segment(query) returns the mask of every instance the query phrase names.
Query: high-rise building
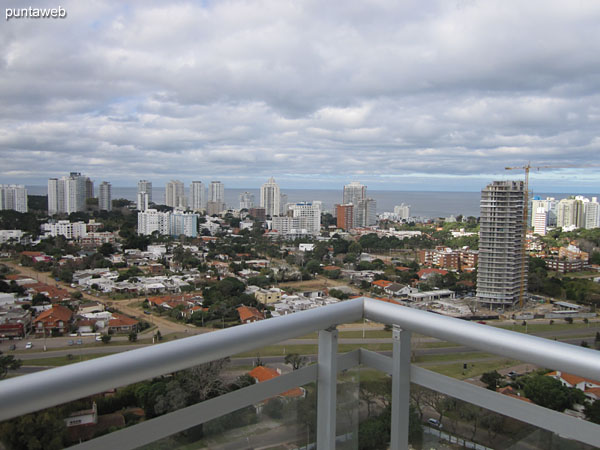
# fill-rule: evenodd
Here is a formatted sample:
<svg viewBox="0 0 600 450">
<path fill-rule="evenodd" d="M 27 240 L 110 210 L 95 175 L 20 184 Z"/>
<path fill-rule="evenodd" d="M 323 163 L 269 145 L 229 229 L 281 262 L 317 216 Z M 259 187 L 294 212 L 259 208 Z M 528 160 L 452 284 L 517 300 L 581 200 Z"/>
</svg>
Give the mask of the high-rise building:
<svg viewBox="0 0 600 450">
<path fill-rule="evenodd" d="M 537 207 L 537 210 L 535 211 L 533 223 L 534 233 L 541 236 L 545 236 L 547 231 L 547 217 L 548 213 L 543 206 Z"/>
<path fill-rule="evenodd" d="M 145 180 L 140 180 L 138 183 L 138 193 L 143 192 L 147 194 L 146 196 L 147 198 L 148 203 L 152 203 L 153 202 L 152 195 L 152 182 Z M 139 206 L 138 204 L 138 210 L 141 210 Z"/>
<path fill-rule="evenodd" d="M 111 185 L 109 182 L 103 181 L 99 187 L 99 210 L 110 211 L 112 210 L 112 204 Z"/>
<path fill-rule="evenodd" d="M 200 181 L 192 181 L 191 186 L 190 193 L 190 197 L 191 201 L 190 208 L 195 211 L 200 211 L 206 209 L 206 193 L 204 184 Z"/>
<path fill-rule="evenodd" d="M 525 198 L 524 185 L 523 181 L 496 181 L 482 189 L 480 208 L 479 257 L 477 283 L 477 301 L 486 305 L 500 307 L 512 306 L 519 301 L 521 287 L 524 300 L 527 293 L 527 268 L 524 249 L 524 202 Z"/>
<path fill-rule="evenodd" d="M 0 184 L 0 210 L 14 210 L 18 212 L 24 213 L 28 212 L 27 191 L 24 185 L 6 185 Z"/>
<path fill-rule="evenodd" d="M 410 205 L 406 205 L 402 202 L 401 205 L 397 206 L 394 207 L 394 214 L 401 220 L 408 220 L 410 217 Z"/>
<path fill-rule="evenodd" d="M 149 193 L 142 191 L 143 192 L 138 192 L 137 197 L 137 210 L 142 212 L 147 210 L 149 207 Z"/>
<path fill-rule="evenodd" d="M 268 181 L 261 186 L 260 193 L 260 207 L 265 208 L 266 215 L 272 217 L 280 214 L 280 205 L 281 197 L 280 189 L 272 176 Z"/>
<path fill-rule="evenodd" d="M 597 200 L 597 197 L 592 197 L 592 200 L 584 205 L 585 224 L 584 225 L 586 229 L 596 228 L 600 227 L 600 205 Z"/>
<path fill-rule="evenodd" d="M 175 208 L 186 208 L 185 196 L 185 192 L 184 183 L 178 180 L 172 180 L 166 184 L 165 193 L 165 205 Z"/>
<path fill-rule="evenodd" d="M 289 205 L 288 200 L 288 195 L 284 193 L 280 193 L 279 208 L 279 213 L 280 215 L 284 215 L 287 213 Z"/>
<path fill-rule="evenodd" d="M 567 199 L 563 199 L 558 202 L 557 209 L 557 227 L 561 227 L 563 228 L 570 227 L 581 228 L 584 224 L 584 204 L 582 199 L 572 198 Z"/>
<path fill-rule="evenodd" d="M 90 198 L 94 198 L 94 184 L 92 180 L 88 177 L 86 177 L 85 180 L 85 197 L 86 199 Z"/>
<path fill-rule="evenodd" d="M 337 227 L 346 230 L 353 228 L 354 220 L 354 204 L 345 204 L 341 205 L 337 204 L 336 207 Z"/>
<path fill-rule="evenodd" d="M 254 207 L 255 198 L 254 194 L 253 194 L 249 192 L 244 192 L 239 195 L 240 206 L 240 210 L 245 209 L 249 210 Z"/>
<path fill-rule="evenodd" d="M 321 207 L 320 203 L 303 202 L 299 202 L 290 206 L 290 210 L 292 214 L 292 217 L 301 218 L 303 226 L 309 234 L 317 235 L 320 233 L 321 221 Z"/>
<path fill-rule="evenodd" d="M 207 206 L 207 213 L 210 215 L 218 214 L 222 212 L 225 208 L 225 199 L 224 186 L 222 182 L 218 181 L 211 181 L 208 189 Z"/>
<path fill-rule="evenodd" d="M 557 200 L 553 197 L 547 197 L 546 199 L 542 199 L 538 196 L 535 196 L 531 201 L 530 210 L 529 225 L 534 227 L 534 221 L 537 210 L 541 207 L 546 211 L 546 226 L 556 226 Z"/>
<path fill-rule="evenodd" d="M 138 234 L 143 235 L 150 235 L 156 231 L 161 235 L 170 235 L 175 236 L 184 235 L 190 237 L 197 237 L 198 214 L 186 213 L 180 211 L 172 212 L 160 212 L 154 209 L 149 209 L 138 213 Z"/>
<path fill-rule="evenodd" d="M 376 210 L 376 200 L 370 198 L 366 198 L 359 201 L 357 205 L 354 210 L 354 223 L 355 227 L 366 227 L 376 225 L 377 221 Z"/>
<path fill-rule="evenodd" d="M 88 178 L 76 172 L 71 172 L 69 176 L 64 176 L 59 179 L 54 178 L 50 178 L 48 182 L 48 211 L 49 215 L 60 213 L 71 213 L 85 210 L 86 202 L 87 182 Z"/>
<path fill-rule="evenodd" d="M 351 204 L 355 205 L 353 216 L 354 221 L 353 226 L 355 228 L 364 226 L 364 210 L 362 215 L 358 210 L 360 201 L 366 199 L 367 193 L 367 186 L 363 185 L 358 182 L 354 181 L 349 184 L 344 186 L 343 193 L 343 204 Z"/>
</svg>

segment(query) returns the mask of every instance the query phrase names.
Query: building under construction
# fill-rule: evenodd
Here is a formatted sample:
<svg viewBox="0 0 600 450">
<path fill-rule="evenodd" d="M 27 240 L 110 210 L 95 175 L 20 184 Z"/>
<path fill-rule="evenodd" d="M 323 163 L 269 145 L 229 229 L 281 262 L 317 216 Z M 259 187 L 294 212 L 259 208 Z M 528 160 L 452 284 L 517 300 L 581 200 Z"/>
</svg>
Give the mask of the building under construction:
<svg viewBox="0 0 600 450">
<path fill-rule="evenodd" d="M 479 256 L 477 280 L 477 301 L 485 305 L 495 308 L 511 307 L 526 297 L 527 289 L 527 263 L 524 248 L 524 229 L 525 187 L 523 181 L 496 181 L 482 189 L 481 201 L 479 245 Z"/>
</svg>

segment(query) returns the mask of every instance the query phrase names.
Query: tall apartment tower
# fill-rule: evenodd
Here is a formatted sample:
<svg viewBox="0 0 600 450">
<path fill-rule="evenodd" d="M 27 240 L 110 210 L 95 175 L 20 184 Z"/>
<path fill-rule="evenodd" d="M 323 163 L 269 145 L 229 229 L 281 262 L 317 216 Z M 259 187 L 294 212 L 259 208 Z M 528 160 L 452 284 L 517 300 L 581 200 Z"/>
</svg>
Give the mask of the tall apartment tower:
<svg viewBox="0 0 600 450">
<path fill-rule="evenodd" d="M 84 211 L 86 204 L 87 182 L 88 178 L 76 172 L 71 172 L 69 176 L 64 176 L 59 179 L 55 178 L 50 178 L 48 182 L 48 211 L 49 215 L 60 213 L 65 213 L 69 214 L 73 212 Z"/>
<path fill-rule="evenodd" d="M 28 212 L 27 191 L 24 185 L 4 185 L 0 184 L 0 210 L 14 210 L 18 212 L 24 213 Z"/>
<path fill-rule="evenodd" d="M 192 181 L 191 185 L 190 194 L 190 208 L 195 211 L 198 211 L 206 209 L 206 193 L 204 184 L 200 181 Z"/>
<path fill-rule="evenodd" d="M 367 186 L 363 185 L 358 182 L 354 181 L 349 184 L 344 186 L 343 193 L 343 204 L 353 204 L 354 206 L 353 221 L 354 219 L 353 228 L 364 226 L 364 210 L 362 215 L 359 211 L 359 203 L 367 198 Z"/>
<path fill-rule="evenodd" d="M 600 227 L 600 205 L 597 200 L 597 197 L 592 197 L 592 200 L 584 204 L 585 224 L 585 228 L 588 229 L 596 228 Z"/>
<path fill-rule="evenodd" d="M 562 228 L 574 226 L 576 228 L 581 228 L 584 224 L 584 204 L 582 200 L 574 198 L 567 199 L 563 199 L 558 202 L 557 209 L 557 227 L 562 227 Z"/>
<path fill-rule="evenodd" d="M 103 181 L 99 187 L 99 210 L 104 211 L 112 211 L 112 204 L 111 185 L 109 182 Z"/>
<path fill-rule="evenodd" d="M 184 207 L 186 206 L 185 197 L 185 192 L 184 183 L 178 180 L 172 180 L 166 184 L 165 193 L 165 205 L 175 208 Z"/>
<path fill-rule="evenodd" d="M 272 176 L 268 181 L 261 186 L 260 193 L 260 207 L 265 208 L 266 215 L 272 217 L 280 214 L 280 204 L 281 196 L 280 189 Z"/>
<path fill-rule="evenodd" d="M 335 205 L 336 209 L 337 227 L 346 230 L 353 228 L 354 220 L 354 204 L 345 204 L 341 205 L 337 204 L 339 205 Z"/>
<path fill-rule="evenodd" d="M 208 191 L 207 206 L 207 213 L 210 215 L 218 214 L 225 209 L 225 201 L 224 186 L 222 182 L 218 181 L 211 181 Z"/>
<path fill-rule="evenodd" d="M 255 195 L 249 192 L 244 192 L 239 195 L 240 206 L 240 210 L 245 209 L 249 210 L 255 206 Z"/>
<path fill-rule="evenodd" d="M 85 180 L 85 198 L 94 198 L 94 184 L 92 180 L 88 177 L 86 177 Z"/>
<path fill-rule="evenodd" d="M 525 198 L 524 185 L 523 181 L 496 181 L 482 189 L 480 208 L 479 257 L 477 283 L 477 301 L 491 307 L 509 307 L 515 305 L 519 300 L 521 285 L 523 281 L 523 299 L 527 296 L 527 267 L 524 250 L 524 202 Z"/>
<path fill-rule="evenodd" d="M 138 183 L 138 193 L 143 192 L 147 194 L 149 204 L 150 203 L 152 203 L 152 182 L 145 180 L 140 180 Z"/>
<path fill-rule="evenodd" d="M 152 183 L 146 180 L 141 180 L 138 182 L 137 199 L 137 211 L 146 211 L 149 207 L 149 205 L 152 201 Z"/>
</svg>

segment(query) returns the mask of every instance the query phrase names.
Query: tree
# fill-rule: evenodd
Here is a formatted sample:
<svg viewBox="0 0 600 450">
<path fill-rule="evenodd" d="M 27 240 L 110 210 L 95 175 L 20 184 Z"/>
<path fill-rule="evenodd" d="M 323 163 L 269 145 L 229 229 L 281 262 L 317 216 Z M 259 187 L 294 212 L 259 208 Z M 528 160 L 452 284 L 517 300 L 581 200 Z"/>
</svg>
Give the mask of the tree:
<svg viewBox="0 0 600 450">
<path fill-rule="evenodd" d="M 129 341 L 132 342 L 136 342 L 137 340 L 137 333 L 135 332 L 131 332 L 128 337 Z"/>
<path fill-rule="evenodd" d="M 285 364 L 289 364 L 291 365 L 293 370 L 296 370 L 302 367 L 307 364 L 307 359 L 304 357 L 296 353 L 289 353 L 291 354 L 287 354 L 284 360 Z"/>
<path fill-rule="evenodd" d="M 115 252 L 114 246 L 110 243 L 106 242 L 107 243 L 103 243 L 98 249 L 98 252 L 104 256 L 107 257 L 113 253 Z"/>
<path fill-rule="evenodd" d="M 576 400 L 579 400 L 578 392 L 583 393 L 575 388 L 569 388 L 563 385 L 559 380 L 545 375 L 535 374 L 525 379 L 523 389 L 526 397 L 541 406 L 558 411 L 563 411 L 568 408 L 572 407 Z"/>
<path fill-rule="evenodd" d="M 500 381 L 504 377 L 495 370 L 483 373 L 480 378 L 481 382 L 485 383 L 487 389 L 495 391 Z"/>
<path fill-rule="evenodd" d="M 21 450 L 32 449 L 57 450 L 65 447 L 66 427 L 63 417 L 59 409 L 55 408 L 35 413 L 24 415 L 6 422 L 0 423 L 0 435 L 4 444 L 10 449 Z"/>
<path fill-rule="evenodd" d="M 596 400 L 596 401 L 586 404 L 584 411 L 587 419 L 592 422 L 597 423 L 595 424 L 600 424 L 600 400 Z"/>
<path fill-rule="evenodd" d="M 102 334 L 101 340 L 104 344 L 108 344 L 111 340 L 111 336 L 107 334 L 103 335 Z"/>
<path fill-rule="evenodd" d="M 3 354 L 0 350 L 0 379 L 4 379 L 7 375 L 9 370 L 16 370 L 20 368 L 22 363 L 21 360 L 17 359 L 12 355 L 3 356 Z"/>
</svg>

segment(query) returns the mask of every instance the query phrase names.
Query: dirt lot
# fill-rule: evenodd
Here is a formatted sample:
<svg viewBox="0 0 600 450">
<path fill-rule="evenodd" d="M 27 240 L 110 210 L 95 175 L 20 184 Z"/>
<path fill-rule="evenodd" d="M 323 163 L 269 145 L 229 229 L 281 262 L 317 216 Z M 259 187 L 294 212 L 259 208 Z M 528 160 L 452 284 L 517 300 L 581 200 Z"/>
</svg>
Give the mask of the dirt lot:
<svg viewBox="0 0 600 450">
<path fill-rule="evenodd" d="M 347 282 L 343 280 L 333 280 L 322 276 L 318 276 L 318 277 L 312 280 L 279 283 L 278 287 L 285 290 L 287 288 L 292 288 L 298 291 L 309 290 L 313 290 L 329 288 L 343 285 L 348 286 Z M 351 288 L 358 293 L 358 290 L 354 287 Z"/>
</svg>

